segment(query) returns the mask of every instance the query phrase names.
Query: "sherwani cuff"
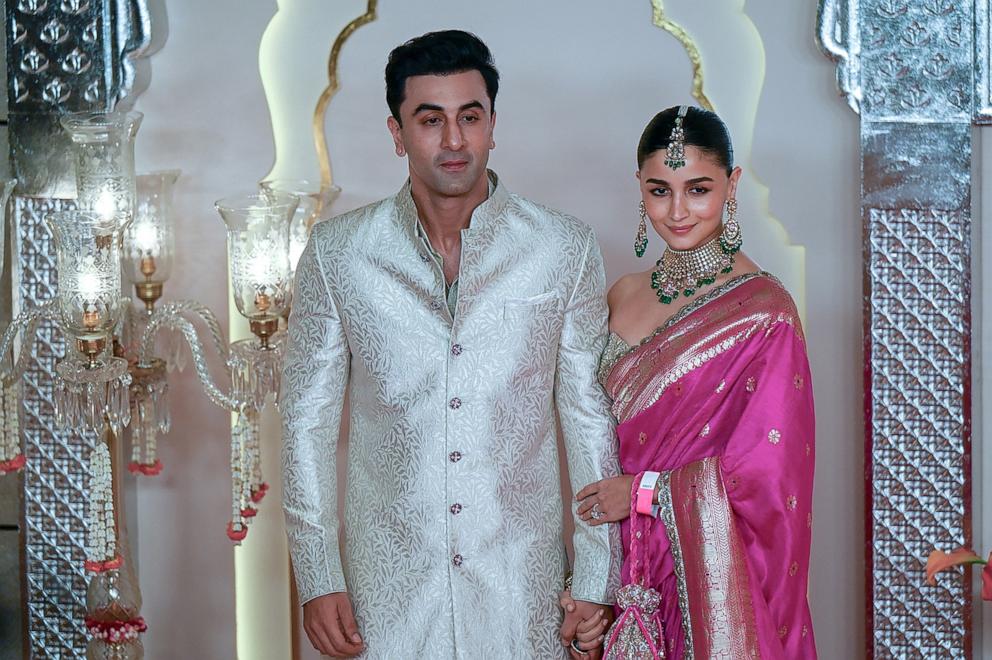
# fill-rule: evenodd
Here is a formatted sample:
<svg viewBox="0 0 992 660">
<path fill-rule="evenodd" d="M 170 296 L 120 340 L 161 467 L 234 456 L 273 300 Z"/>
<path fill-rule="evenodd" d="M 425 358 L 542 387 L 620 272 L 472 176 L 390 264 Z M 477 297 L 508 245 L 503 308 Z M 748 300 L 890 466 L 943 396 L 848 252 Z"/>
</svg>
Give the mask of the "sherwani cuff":
<svg viewBox="0 0 992 660">
<path fill-rule="evenodd" d="M 609 605 L 615 604 L 615 592 L 619 582 L 618 566 L 612 557 L 611 546 L 612 525 L 603 525 L 576 534 L 575 543 L 575 560 L 573 568 L 571 593 L 574 599 Z M 579 539 L 580 535 L 591 537 Z"/>
<path fill-rule="evenodd" d="M 313 539 L 293 538 L 290 545 L 293 567 L 300 603 L 302 604 L 326 594 L 347 591 L 336 540 L 329 545 L 323 535 L 315 535 Z"/>
</svg>

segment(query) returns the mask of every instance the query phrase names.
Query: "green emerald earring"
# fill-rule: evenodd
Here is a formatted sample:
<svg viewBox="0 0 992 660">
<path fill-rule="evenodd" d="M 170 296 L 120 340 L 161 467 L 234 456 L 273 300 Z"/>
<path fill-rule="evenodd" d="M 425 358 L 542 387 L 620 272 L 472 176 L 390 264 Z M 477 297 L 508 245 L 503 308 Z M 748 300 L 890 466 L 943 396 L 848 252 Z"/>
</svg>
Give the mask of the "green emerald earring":
<svg viewBox="0 0 992 660">
<path fill-rule="evenodd" d="M 645 253 L 648 243 L 646 222 L 647 218 L 646 209 L 643 201 L 640 201 L 639 208 L 640 221 L 634 243 L 634 250 L 635 254 L 638 258 L 642 257 Z"/>
</svg>

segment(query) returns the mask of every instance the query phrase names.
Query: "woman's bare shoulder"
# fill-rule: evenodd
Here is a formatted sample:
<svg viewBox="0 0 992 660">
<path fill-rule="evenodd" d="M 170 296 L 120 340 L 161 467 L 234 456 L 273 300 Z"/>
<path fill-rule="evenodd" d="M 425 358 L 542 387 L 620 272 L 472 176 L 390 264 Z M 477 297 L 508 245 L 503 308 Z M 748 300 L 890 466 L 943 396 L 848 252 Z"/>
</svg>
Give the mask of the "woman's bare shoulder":
<svg viewBox="0 0 992 660">
<path fill-rule="evenodd" d="M 640 291 L 646 283 L 650 283 L 650 271 L 628 273 L 622 276 L 612 285 L 607 295 L 607 301 L 610 308 L 612 309 Z"/>
</svg>

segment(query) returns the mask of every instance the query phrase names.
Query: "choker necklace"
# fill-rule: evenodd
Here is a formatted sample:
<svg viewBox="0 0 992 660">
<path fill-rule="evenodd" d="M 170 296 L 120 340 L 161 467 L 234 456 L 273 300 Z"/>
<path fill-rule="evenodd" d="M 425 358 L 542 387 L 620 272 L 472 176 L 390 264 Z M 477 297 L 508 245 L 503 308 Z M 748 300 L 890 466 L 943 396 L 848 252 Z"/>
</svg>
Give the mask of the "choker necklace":
<svg viewBox="0 0 992 660">
<path fill-rule="evenodd" d="M 700 288 L 714 283 L 718 274 L 730 273 L 734 265 L 734 254 L 738 251 L 730 245 L 724 245 L 720 235 L 710 241 L 696 248 L 685 250 L 666 249 L 651 275 L 651 287 L 656 291 L 659 301 L 664 304 L 669 304 L 680 295 L 690 297 Z"/>
</svg>

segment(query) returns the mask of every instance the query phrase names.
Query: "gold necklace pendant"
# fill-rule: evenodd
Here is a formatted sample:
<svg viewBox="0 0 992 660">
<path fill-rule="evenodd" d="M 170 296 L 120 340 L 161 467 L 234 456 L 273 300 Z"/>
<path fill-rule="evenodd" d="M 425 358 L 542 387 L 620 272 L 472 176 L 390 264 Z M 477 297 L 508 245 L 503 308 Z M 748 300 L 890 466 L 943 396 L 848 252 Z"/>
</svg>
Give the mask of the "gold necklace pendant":
<svg viewBox="0 0 992 660">
<path fill-rule="evenodd" d="M 651 286 L 656 292 L 660 302 L 664 304 L 669 304 L 680 295 L 690 297 L 700 288 L 714 283 L 718 274 L 731 272 L 734 265 L 734 252 L 723 248 L 719 236 L 703 245 L 689 250 L 675 250 L 668 247 L 657 263 L 651 277 Z"/>
</svg>

